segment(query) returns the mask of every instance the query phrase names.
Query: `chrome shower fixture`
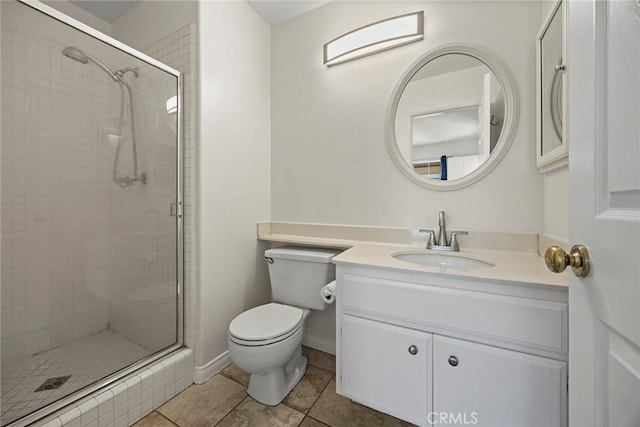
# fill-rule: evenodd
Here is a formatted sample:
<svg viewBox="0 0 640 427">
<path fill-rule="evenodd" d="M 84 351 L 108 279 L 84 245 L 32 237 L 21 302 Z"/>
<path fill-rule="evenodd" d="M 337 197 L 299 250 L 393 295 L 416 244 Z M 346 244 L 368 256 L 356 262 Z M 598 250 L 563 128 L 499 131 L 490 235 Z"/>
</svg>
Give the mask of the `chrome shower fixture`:
<svg viewBox="0 0 640 427">
<path fill-rule="evenodd" d="M 131 68 L 133 67 L 126 67 L 126 68 L 115 70 L 114 74 L 119 78 L 123 78 L 126 73 L 129 72 L 133 73 L 134 76 L 137 77 L 139 76 L 139 67 Z"/>
<path fill-rule="evenodd" d="M 121 95 L 121 103 L 119 123 L 119 130 L 121 135 L 124 117 L 125 99 L 124 87 L 126 87 L 129 97 L 129 105 L 130 125 L 132 137 L 133 165 L 134 170 L 133 175 L 123 176 L 118 176 L 118 169 L 119 157 L 121 149 L 121 139 L 119 139 L 117 147 L 113 166 L 112 179 L 119 187 L 128 187 L 139 180 L 144 186 L 147 178 L 145 173 L 138 174 L 137 149 L 137 144 L 135 132 L 135 120 L 133 106 L 133 92 L 130 86 L 124 77 L 126 73 L 131 72 L 135 77 L 139 77 L 139 68 L 128 67 L 113 71 L 105 64 L 94 56 L 90 55 L 78 48 L 73 46 L 67 46 L 62 51 L 63 55 L 83 64 L 87 64 L 91 61 L 109 75 L 115 82 L 119 84 Z"/>
<path fill-rule="evenodd" d="M 82 63 L 86 64 L 90 61 L 89 60 L 86 54 L 81 50 L 75 47 L 70 46 L 65 48 L 62 51 L 63 55 L 70 58 Z"/>
<path fill-rule="evenodd" d="M 117 74 L 113 71 L 101 61 L 94 57 L 86 53 L 77 47 L 69 46 L 62 50 L 62 54 L 67 57 L 84 64 L 87 64 L 91 61 L 108 74 L 115 82 L 119 82 L 120 78 L 116 75 Z"/>
</svg>

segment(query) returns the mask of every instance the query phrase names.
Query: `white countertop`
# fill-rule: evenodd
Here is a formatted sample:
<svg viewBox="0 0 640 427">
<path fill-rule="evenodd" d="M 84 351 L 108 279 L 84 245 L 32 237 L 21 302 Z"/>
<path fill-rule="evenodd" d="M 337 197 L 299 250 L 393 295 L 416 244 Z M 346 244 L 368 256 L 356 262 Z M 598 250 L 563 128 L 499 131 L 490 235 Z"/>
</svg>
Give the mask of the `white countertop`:
<svg viewBox="0 0 640 427">
<path fill-rule="evenodd" d="M 460 241 L 460 252 L 449 252 L 424 249 L 424 244 L 410 243 L 411 231 L 406 229 L 377 228 L 285 223 L 258 223 L 258 239 L 289 244 L 346 249 L 332 259 L 334 263 L 340 265 L 363 265 L 372 267 L 414 272 L 421 272 L 454 277 L 479 279 L 484 281 L 517 283 L 538 285 L 556 288 L 568 288 L 568 273 L 555 274 L 548 271 L 543 258 L 532 248 L 531 235 L 499 233 L 475 232 L 495 246 L 490 249 L 464 247 L 464 239 Z M 485 268 L 465 268 L 442 266 L 428 266 L 406 262 L 393 258 L 393 254 L 408 251 L 419 251 L 442 255 L 470 257 L 491 263 L 495 267 Z M 510 250 L 495 250 L 496 242 Z M 377 236 L 376 242 L 369 236 Z M 512 249 L 524 247 L 522 251 Z"/>
<path fill-rule="evenodd" d="M 479 279 L 486 281 L 518 283 L 539 285 L 566 288 L 568 279 L 567 272 L 556 274 L 550 272 L 545 265 L 544 259 L 535 253 L 476 249 L 462 249 L 458 252 L 447 252 L 423 249 L 414 245 L 403 245 L 364 243 L 356 243 L 352 247 L 332 259 L 334 263 L 340 265 L 360 265 L 405 271 L 422 272 L 450 276 Z M 395 252 L 418 251 L 440 255 L 455 256 L 464 256 L 494 264 L 493 268 L 462 268 L 443 266 L 428 266 L 411 263 L 399 260 L 392 257 Z"/>
</svg>

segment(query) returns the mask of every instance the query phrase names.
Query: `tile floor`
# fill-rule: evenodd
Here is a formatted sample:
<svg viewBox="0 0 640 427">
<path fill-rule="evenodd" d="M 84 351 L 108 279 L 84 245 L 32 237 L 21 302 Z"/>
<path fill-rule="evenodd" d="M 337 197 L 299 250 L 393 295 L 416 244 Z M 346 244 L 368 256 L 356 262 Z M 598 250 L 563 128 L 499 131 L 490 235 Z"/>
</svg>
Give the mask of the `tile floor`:
<svg viewBox="0 0 640 427">
<path fill-rule="evenodd" d="M 325 426 L 338 427 L 409 426 L 410 424 L 358 404 L 335 393 L 335 357 L 319 351 L 303 347 L 303 351 L 309 360 L 306 374 L 280 405 L 273 407 L 263 405 L 250 398 L 246 391 L 249 375 L 232 364 L 203 385 L 193 385 L 138 422 L 134 427 L 181 427 L 228 426 L 263 427 L 290 426 L 313 427 Z"/>
<path fill-rule="evenodd" d="M 103 331 L 64 345 L 2 365 L 1 381 L 2 387 L 1 402 L 2 426 L 38 409 L 93 382 L 125 367 L 138 360 L 149 355 L 149 351 L 119 335 L 108 331 Z M 56 390 L 34 391 L 50 377 L 71 376 L 66 383 Z"/>
</svg>

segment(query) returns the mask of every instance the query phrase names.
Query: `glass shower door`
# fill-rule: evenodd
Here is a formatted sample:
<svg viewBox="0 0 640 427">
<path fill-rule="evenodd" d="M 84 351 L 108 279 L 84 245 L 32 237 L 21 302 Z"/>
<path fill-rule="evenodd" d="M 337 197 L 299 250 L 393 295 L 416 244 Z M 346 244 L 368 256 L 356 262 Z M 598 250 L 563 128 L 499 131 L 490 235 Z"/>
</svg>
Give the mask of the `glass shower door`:
<svg viewBox="0 0 640 427">
<path fill-rule="evenodd" d="M 1 213 L 2 261 L 1 354 L 2 426 L 11 423 L 73 393 L 96 384 L 112 375 L 169 347 L 181 343 L 179 220 L 174 208 L 179 198 L 179 152 L 178 123 L 179 73 L 120 44 L 107 43 L 96 33 L 84 32 L 18 1 L 2 1 L 1 126 Z"/>
</svg>

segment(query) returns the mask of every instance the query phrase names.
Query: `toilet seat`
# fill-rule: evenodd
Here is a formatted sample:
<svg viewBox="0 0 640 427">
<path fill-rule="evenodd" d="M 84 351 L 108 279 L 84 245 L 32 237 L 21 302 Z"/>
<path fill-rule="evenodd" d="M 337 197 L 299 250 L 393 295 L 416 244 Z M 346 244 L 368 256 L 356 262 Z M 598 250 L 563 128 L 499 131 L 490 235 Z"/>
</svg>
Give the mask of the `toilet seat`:
<svg viewBox="0 0 640 427">
<path fill-rule="evenodd" d="M 302 309 L 277 303 L 271 303 L 253 308 L 237 316 L 231 323 L 229 327 L 229 338 L 237 344 L 245 346 L 262 346 L 274 343 L 283 340 L 296 333 L 302 326 L 304 319 L 304 312 Z"/>
</svg>

